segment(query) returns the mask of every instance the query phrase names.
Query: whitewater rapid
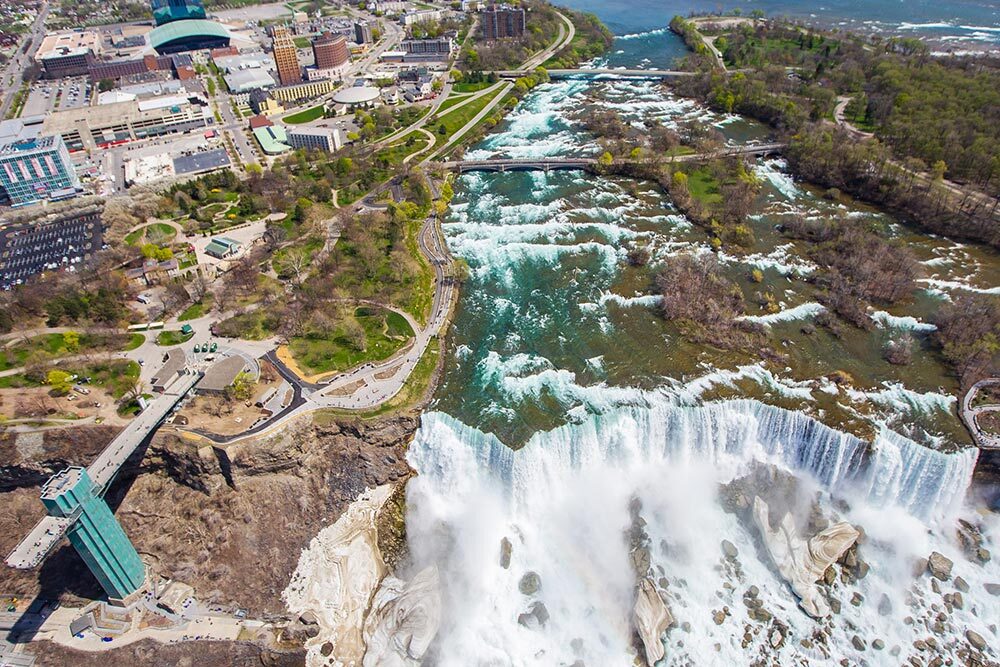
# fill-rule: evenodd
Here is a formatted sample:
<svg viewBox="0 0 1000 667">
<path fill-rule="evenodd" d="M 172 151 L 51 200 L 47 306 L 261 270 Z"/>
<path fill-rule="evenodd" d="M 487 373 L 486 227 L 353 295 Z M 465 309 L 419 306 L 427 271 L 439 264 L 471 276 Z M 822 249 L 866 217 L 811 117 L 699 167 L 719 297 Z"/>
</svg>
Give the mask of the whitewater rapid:
<svg viewBox="0 0 1000 667">
<path fill-rule="evenodd" d="M 937 529 L 959 512 L 976 460 L 974 449 L 952 454 L 937 453 L 886 430 L 871 445 L 797 413 L 742 399 L 690 408 L 667 404 L 618 409 L 536 435 L 519 451 L 442 413 L 427 413 L 407 458 L 418 474 L 408 485 L 408 536 L 417 568 L 435 562 L 446 574 L 446 622 L 439 639 L 438 656 L 440 665 L 568 665 L 580 658 L 588 665 L 632 665 L 629 612 L 634 586 L 626 538 L 629 500 L 639 497 L 651 539 L 653 565 L 668 582 L 673 613 L 688 630 L 673 629 L 667 640 L 669 664 L 683 663 L 681 655 L 700 664 L 745 664 L 741 624 L 746 612 L 738 593 L 752 584 L 759 588 L 769 610 L 790 626 L 786 655 L 809 657 L 813 664 L 825 664 L 823 656 L 805 651 L 795 642 L 810 635 L 815 622 L 798 609 L 794 596 L 757 552 L 754 531 L 722 509 L 716 496 L 718 485 L 748 472 L 754 462 L 765 462 L 794 473 L 830 507 L 832 495 L 850 502 L 847 517 L 879 535 L 862 548 L 873 570 L 859 586 L 840 590 L 844 618 L 889 644 L 909 645 L 912 631 L 900 616 L 868 618 L 873 610 L 850 605 L 853 590 L 876 601 L 883 593 L 903 607 L 900 579 L 932 547 L 952 556 L 967 581 L 976 586 L 997 573 L 968 565 Z M 982 594 L 960 614 L 968 625 L 986 633 L 1000 606 Z M 730 539 L 741 552 L 739 577 L 718 569 L 720 539 Z M 516 620 L 536 597 L 545 604 L 550 617 L 543 629 L 529 629 Z M 519 580 L 530 571 L 540 575 L 541 593 L 530 598 L 518 590 Z M 711 612 L 722 607 L 720 593 L 735 616 L 729 627 L 714 625 Z M 847 635 L 840 636 L 829 664 L 844 656 L 857 656 Z M 512 542 L 510 568 L 500 566 L 501 540 Z M 888 651 L 881 657 L 867 655 L 874 664 L 897 664 Z M 847 631 L 838 623 L 833 636 Z"/>
<path fill-rule="evenodd" d="M 941 655 L 956 657 L 966 628 L 995 639 L 990 619 L 1000 617 L 997 599 L 982 592 L 984 583 L 1000 580 L 997 565 L 974 566 L 957 550 L 950 528 L 962 513 L 977 454 L 924 430 L 920 444 L 889 428 L 953 419 L 954 398 L 935 384 L 886 375 L 854 383 L 834 346 L 823 367 L 798 373 L 780 363 L 727 359 L 711 349 L 677 372 L 679 340 L 654 316 L 661 299 L 648 279 L 658 263 L 679 252 L 709 252 L 705 237 L 652 185 L 562 172 L 461 176 L 444 229 L 449 248 L 470 268 L 446 379 L 407 454 L 416 475 L 408 484 L 407 533 L 415 570 L 437 564 L 444 582 L 445 616 L 432 659 L 436 665 L 633 665 L 631 613 L 635 583 L 626 538 L 631 500 L 640 500 L 654 572 L 678 624 L 664 637 L 669 664 L 747 664 L 756 656 L 775 652 L 777 664 L 900 664 L 926 628 L 925 618 L 941 598 L 910 576 L 914 561 L 935 549 L 955 560 L 955 571 L 972 587 L 966 608 L 953 611 L 954 632 L 942 640 Z M 794 511 L 806 514 L 813 509 L 860 525 L 868 534 L 859 550 L 872 569 L 862 581 L 832 586 L 842 610 L 829 628 L 829 648 L 810 643 L 820 625 L 801 611 L 793 594 L 761 551 L 755 528 L 720 504 L 719 488 L 764 464 L 794 475 L 806 500 Z M 540 86 L 521 102 L 498 132 L 467 153 L 469 158 L 590 154 L 598 147 L 572 124 L 575 112 L 593 101 L 588 83 L 572 81 Z M 774 293 L 779 312 L 748 312 L 745 319 L 802 345 L 813 344 L 795 331 L 824 313 L 805 279 L 818 268 L 797 244 L 762 228 L 777 240 L 755 253 L 718 252 L 719 263 L 738 281 L 757 269 Z M 694 120 L 733 130 L 733 120 L 673 97 L 651 84 L 599 83 L 602 102 L 636 125 L 651 117 L 671 126 Z M 780 159 L 756 164 L 765 199 L 754 225 L 772 228 L 783 216 L 879 218 L 870 212 L 824 201 L 788 176 Z M 873 347 L 891 331 L 927 336 L 933 327 L 915 314 L 874 311 Z M 750 620 L 740 595 L 752 585 L 787 632 L 780 648 L 770 646 L 769 632 Z M 874 429 L 871 443 L 818 422 L 830 402 Z M 709 401 L 712 396 L 749 395 L 802 408 L 802 413 L 751 400 Z M 629 268 L 629 249 L 640 244 L 649 251 L 649 269 Z M 723 538 L 739 549 L 738 569 L 721 561 Z M 537 593 L 521 593 L 522 578 L 534 572 L 541 582 Z M 539 602 L 548 616 L 541 626 L 523 616 Z M 1000 527 L 987 522 L 985 540 L 990 546 Z M 891 602 L 892 615 L 875 610 L 883 596 Z M 500 564 L 505 540 L 511 544 L 508 567 Z M 715 614 L 727 607 L 729 619 L 717 625 Z M 955 278 L 947 265 L 937 279 Z"/>
</svg>

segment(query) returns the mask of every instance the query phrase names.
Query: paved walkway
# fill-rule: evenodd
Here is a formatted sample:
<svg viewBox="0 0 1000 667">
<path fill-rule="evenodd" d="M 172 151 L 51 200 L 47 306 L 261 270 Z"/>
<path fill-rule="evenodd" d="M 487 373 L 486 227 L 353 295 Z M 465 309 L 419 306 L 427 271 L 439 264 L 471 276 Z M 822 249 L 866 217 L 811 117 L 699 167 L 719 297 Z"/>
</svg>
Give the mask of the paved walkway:
<svg viewBox="0 0 1000 667">
<path fill-rule="evenodd" d="M 1000 436 L 984 432 L 978 422 L 979 415 L 989 412 L 1000 412 L 1000 405 L 993 404 L 976 406 L 971 405 L 976 396 L 983 387 L 1000 385 L 1000 378 L 989 378 L 978 382 L 973 385 L 963 398 L 960 410 L 960 415 L 963 422 L 972 435 L 978 446 L 983 449 L 1000 449 Z"/>
</svg>

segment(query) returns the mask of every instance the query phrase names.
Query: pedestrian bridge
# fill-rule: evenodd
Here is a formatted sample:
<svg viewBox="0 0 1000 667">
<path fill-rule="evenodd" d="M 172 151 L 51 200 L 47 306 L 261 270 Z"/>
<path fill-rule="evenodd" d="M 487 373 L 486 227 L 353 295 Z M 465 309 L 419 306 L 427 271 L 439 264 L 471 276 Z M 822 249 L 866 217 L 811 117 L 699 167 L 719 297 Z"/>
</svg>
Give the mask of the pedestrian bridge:
<svg viewBox="0 0 1000 667">
<path fill-rule="evenodd" d="M 114 478 L 126 461 L 151 432 L 157 428 L 173 409 L 201 379 L 202 375 L 194 371 L 186 371 L 179 374 L 176 380 L 169 385 L 164 393 L 154 400 L 134 419 L 130 422 L 87 468 L 87 472 L 94 484 L 94 489 L 102 495 L 106 492 Z M 19 569 L 31 569 L 39 564 L 76 521 L 76 517 L 57 517 L 48 515 L 41 520 L 9 555 L 5 561 L 8 566 Z"/>
<path fill-rule="evenodd" d="M 599 165 L 598 157 L 571 157 L 555 158 L 519 159 L 496 158 L 482 160 L 448 161 L 440 163 L 445 168 L 459 173 L 476 172 L 539 171 L 564 170 L 582 170 Z M 725 148 L 719 151 L 678 155 L 673 158 L 673 162 L 693 162 L 737 156 L 761 156 L 780 152 L 785 146 L 780 143 L 767 143 Z M 616 160 L 614 164 L 641 163 L 650 161 L 626 159 Z"/>
<path fill-rule="evenodd" d="M 592 69 L 556 69 L 546 70 L 550 79 L 598 79 L 659 80 L 679 79 L 691 76 L 695 73 L 690 72 L 671 70 L 611 69 L 607 68 L 596 68 Z M 495 71 L 496 75 L 502 78 L 518 78 L 534 74 L 534 70 Z"/>
</svg>

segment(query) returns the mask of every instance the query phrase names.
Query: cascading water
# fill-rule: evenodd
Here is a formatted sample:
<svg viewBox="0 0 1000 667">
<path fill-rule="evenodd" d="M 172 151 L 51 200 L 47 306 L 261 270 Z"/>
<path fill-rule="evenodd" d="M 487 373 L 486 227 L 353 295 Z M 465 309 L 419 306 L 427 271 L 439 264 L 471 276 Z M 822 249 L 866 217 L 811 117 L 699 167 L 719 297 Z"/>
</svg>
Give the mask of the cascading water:
<svg viewBox="0 0 1000 667">
<path fill-rule="evenodd" d="M 880 359 L 883 332 L 901 328 L 925 336 L 927 311 L 879 313 L 877 332 L 849 332 L 845 343 L 799 332 L 823 310 L 804 277 L 815 269 L 805 252 L 773 231 L 782 216 L 878 216 L 826 202 L 784 174 L 782 162 L 759 163 L 765 189 L 754 233 L 771 236 L 759 251 L 745 255 L 719 253 L 720 264 L 739 282 L 756 268 L 780 300 L 780 310 L 746 315 L 787 345 L 788 368 L 690 346 L 654 314 L 660 299 L 640 272 L 625 265 L 629 246 L 645 243 L 655 263 L 675 252 L 706 252 L 705 239 L 653 186 L 572 173 L 468 175 L 459 179 L 445 231 L 451 251 L 469 262 L 471 278 L 462 296 L 446 378 L 407 455 L 418 475 L 408 483 L 407 532 L 415 569 L 436 563 L 442 574 L 446 615 L 431 660 L 436 665 L 633 665 L 636 656 L 631 616 L 636 580 L 627 539 L 631 502 L 638 499 L 649 544 L 649 563 L 677 623 L 664 637 L 668 664 L 748 664 L 759 658 L 779 664 L 901 664 L 928 632 L 942 603 L 925 578 L 913 581 L 912 563 L 935 549 L 951 559 L 968 588 L 964 608 L 953 605 L 936 653 L 958 660 L 966 629 L 994 638 L 1000 599 L 984 594 L 984 584 L 1000 580 L 996 566 L 971 564 L 952 541 L 950 527 L 961 511 L 976 459 L 974 449 L 925 447 L 952 442 L 937 426 L 956 422 L 941 370 L 932 359 L 901 374 Z M 840 608 L 834 620 L 818 622 L 805 614 L 763 550 L 755 527 L 720 500 L 722 487 L 763 465 L 783 471 L 808 501 L 790 511 L 844 519 L 863 527 L 867 577 L 830 583 L 828 592 Z M 494 135 L 469 152 L 470 157 L 590 154 L 597 146 L 571 120 L 594 91 L 575 80 L 541 87 L 532 93 Z M 603 83 L 600 92 L 633 123 L 648 115 L 670 124 L 680 116 L 714 123 L 736 142 L 762 129 L 711 114 L 647 84 Z M 827 426 L 831 408 L 862 422 L 877 434 L 870 442 Z M 752 619 L 742 596 L 752 586 L 771 620 Z M 984 545 L 991 546 L 1000 526 L 984 518 Z M 924 436 L 919 443 L 892 430 L 902 422 Z M 719 548 L 725 538 L 740 554 L 728 560 Z M 940 240 L 926 241 L 928 255 L 938 256 Z M 800 405 L 800 412 L 767 404 Z"/>
<path fill-rule="evenodd" d="M 813 622 L 796 607 L 795 598 L 757 555 L 753 531 L 718 507 L 716 486 L 746 472 L 755 460 L 785 467 L 847 499 L 871 525 L 873 513 L 906 529 L 891 540 L 866 546 L 873 571 L 858 590 L 900 598 L 896 579 L 928 539 L 924 522 L 958 508 L 976 460 L 968 453 L 941 454 L 887 431 L 877 439 L 869 456 L 867 443 L 834 430 L 800 414 L 751 401 L 730 401 L 693 408 L 664 404 L 651 407 L 620 409 L 536 435 L 519 451 L 442 413 L 427 414 L 407 458 L 419 475 L 408 485 L 408 535 L 416 563 L 436 562 L 445 572 L 449 617 L 438 646 L 440 664 L 569 664 L 580 658 L 586 664 L 631 665 L 628 618 L 634 583 L 623 533 L 628 524 L 628 500 L 639 497 L 653 545 L 652 561 L 672 584 L 674 615 L 690 629 L 671 634 L 668 642 L 681 642 L 667 655 L 706 659 L 723 654 L 739 665 L 745 653 L 740 633 L 713 625 L 711 612 L 725 604 L 739 614 L 739 597 L 723 602 L 715 594 L 737 587 L 759 586 L 771 610 L 790 626 L 791 638 L 808 638 Z M 719 540 L 731 539 L 744 555 L 739 578 L 718 570 Z M 900 615 L 871 622 L 881 641 L 903 643 L 909 629 Z M 517 622 L 532 600 L 542 600 L 550 617 L 542 629 L 530 629 Z M 529 571 L 540 575 L 541 589 L 529 597 L 518 591 L 521 578 Z M 501 542 L 512 541 L 510 569 L 500 567 Z M 844 589 L 843 617 L 862 616 L 864 611 L 850 606 L 850 591 Z M 981 579 L 984 572 L 962 572 L 969 582 Z M 969 619 L 980 628 L 990 617 Z M 882 664 L 897 664 L 888 653 Z"/>
</svg>

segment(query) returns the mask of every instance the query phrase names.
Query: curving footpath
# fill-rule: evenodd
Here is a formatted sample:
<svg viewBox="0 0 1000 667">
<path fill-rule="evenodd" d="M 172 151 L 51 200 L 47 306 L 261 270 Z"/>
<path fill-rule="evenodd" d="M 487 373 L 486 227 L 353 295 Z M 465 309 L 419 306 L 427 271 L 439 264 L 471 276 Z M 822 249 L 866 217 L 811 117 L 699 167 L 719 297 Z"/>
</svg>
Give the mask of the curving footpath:
<svg viewBox="0 0 1000 667">
<path fill-rule="evenodd" d="M 983 431 L 978 422 L 979 415 L 989 412 L 1000 412 L 1000 405 L 991 405 L 973 406 L 972 403 L 981 388 L 992 385 L 1000 385 L 1000 378 L 989 378 L 975 383 L 963 397 L 960 409 L 960 416 L 978 446 L 982 449 L 1000 449 L 1000 436 L 990 434 Z"/>
</svg>

